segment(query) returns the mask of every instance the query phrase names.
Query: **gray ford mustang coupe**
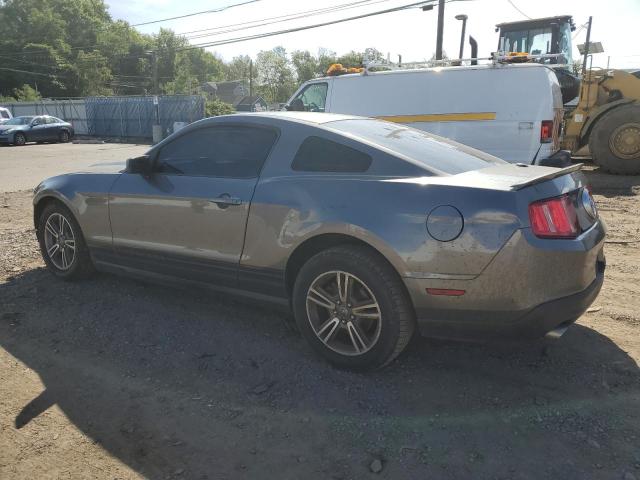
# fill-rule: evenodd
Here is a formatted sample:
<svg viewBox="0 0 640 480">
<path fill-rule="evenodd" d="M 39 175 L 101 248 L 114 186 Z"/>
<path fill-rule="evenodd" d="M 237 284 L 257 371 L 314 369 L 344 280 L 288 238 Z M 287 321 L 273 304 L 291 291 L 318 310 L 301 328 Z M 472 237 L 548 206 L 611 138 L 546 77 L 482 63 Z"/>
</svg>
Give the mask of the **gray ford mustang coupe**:
<svg viewBox="0 0 640 480">
<path fill-rule="evenodd" d="M 148 153 L 111 170 L 65 175 L 47 179 L 34 190 L 34 220 L 44 260 L 53 274 L 63 279 L 80 279 L 96 269 L 152 279 L 202 285 L 291 307 L 301 333 L 321 356 L 341 368 L 368 369 L 384 366 L 403 351 L 417 327 L 426 336 L 463 338 L 560 336 L 594 301 L 603 283 L 605 229 L 578 166 L 563 169 L 511 164 L 456 143 L 405 126 L 359 117 L 316 113 L 280 112 L 223 116 L 195 122 L 151 148 Z"/>
</svg>

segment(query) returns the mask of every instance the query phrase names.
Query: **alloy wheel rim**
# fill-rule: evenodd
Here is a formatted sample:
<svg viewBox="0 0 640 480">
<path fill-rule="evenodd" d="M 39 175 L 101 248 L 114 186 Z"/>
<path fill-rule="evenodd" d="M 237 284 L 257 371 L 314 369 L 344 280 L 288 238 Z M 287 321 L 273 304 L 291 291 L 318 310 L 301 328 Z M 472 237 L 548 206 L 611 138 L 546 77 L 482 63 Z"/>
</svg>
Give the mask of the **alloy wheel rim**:
<svg viewBox="0 0 640 480">
<path fill-rule="evenodd" d="M 18 145 L 22 145 L 26 143 L 26 140 L 24 136 L 20 134 L 17 134 L 15 138 L 15 143 Z"/>
<path fill-rule="evenodd" d="M 361 355 L 371 350 L 377 342 L 380 336 L 382 321 L 381 310 L 378 302 L 372 291 L 361 279 L 350 273 L 336 270 L 323 273 L 312 282 L 308 290 L 306 300 L 307 316 L 313 331 L 316 336 L 325 346 L 342 355 L 353 356 Z"/>
<path fill-rule="evenodd" d="M 60 270 L 65 271 L 69 269 L 75 260 L 76 244 L 73 230 L 68 220 L 62 215 L 58 213 L 52 213 L 45 223 L 44 240 L 47 256 L 54 266 Z"/>
<path fill-rule="evenodd" d="M 615 129 L 610 138 L 610 148 L 617 157 L 625 159 L 632 159 L 637 158 L 640 154 L 640 124 L 636 123 L 626 123 Z"/>
</svg>

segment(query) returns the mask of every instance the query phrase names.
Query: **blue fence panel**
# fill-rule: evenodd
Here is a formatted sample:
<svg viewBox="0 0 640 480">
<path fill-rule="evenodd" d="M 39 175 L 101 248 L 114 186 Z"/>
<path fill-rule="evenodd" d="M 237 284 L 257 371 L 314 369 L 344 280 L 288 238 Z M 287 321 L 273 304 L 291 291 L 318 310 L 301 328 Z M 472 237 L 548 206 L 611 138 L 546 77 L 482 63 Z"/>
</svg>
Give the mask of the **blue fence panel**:
<svg viewBox="0 0 640 480">
<path fill-rule="evenodd" d="M 148 96 L 138 97 L 90 97 L 85 100 L 86 105 L 89 135 L 107 137 L 132 138 L 152 138 L 152 127 L 156 121 L 156 105 L 154 105 L 154 97 Z M 157 110 L 164 137 L 173 132 L 173 122 L 185 122 L 190 123 L 205 117 L 205 102 L 203 97 L 199 96 L 180 95 L 180 96 L 159 96 Z"/>
</svg>

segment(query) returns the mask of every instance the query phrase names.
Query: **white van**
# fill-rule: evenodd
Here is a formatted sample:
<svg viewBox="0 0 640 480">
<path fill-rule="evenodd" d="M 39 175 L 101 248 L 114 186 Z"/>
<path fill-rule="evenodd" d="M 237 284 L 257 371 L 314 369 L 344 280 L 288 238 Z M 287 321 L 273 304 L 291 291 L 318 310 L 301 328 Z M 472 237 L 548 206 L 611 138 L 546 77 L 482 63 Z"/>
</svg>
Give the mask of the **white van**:
<svg viewBox="0 0 640 480">
<path fill-rule="evenodd" d="M 486 65 L 367 72 L 314 79 L 303 84 L 287 103 L 286 109 L 351 114 L 378 118 L 407 125 L 449 138 L 514 163 L 539 164 L 554 166 L 566 166 L 570 161 L 569 152 L 559 150 L 560 133 L 563 111 L 561 91 L 556 76 L 552 70 L 540 64 L 494 64 Z"/>
<path fill-rule="evenodd" d="M 12 115 L 10 111 L 6 108 L 0 107 L 0 124 L 2 124 L 12 118 Z"/>
</svg>

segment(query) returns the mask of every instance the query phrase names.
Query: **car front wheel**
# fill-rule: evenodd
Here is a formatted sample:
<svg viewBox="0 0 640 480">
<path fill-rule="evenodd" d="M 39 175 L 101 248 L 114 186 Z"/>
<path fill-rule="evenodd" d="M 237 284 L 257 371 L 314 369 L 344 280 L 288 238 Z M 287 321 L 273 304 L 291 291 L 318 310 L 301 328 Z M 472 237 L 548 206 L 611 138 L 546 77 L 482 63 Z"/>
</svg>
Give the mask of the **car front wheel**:
<svg viewBox="0 0 640 480">
<path fill-rule="evenodd" d="M 14 145 L 18 146 L 22 146 L 26 144 L 26 138 L 24 134 L 22 133 L 16 133 L 14 136 Z"/>
<path fill-rule="evenodd" d="M 69 210 L 61 204 L 56 202 L 46 206 L 40 215 L 38 224 L 37 235 L 42 255 L 47 266 L 54 275 L 65 280 L 84 278 L 93 272 L 93 265 L 79 225 Z"/>
<path fill-rule="evenodd" d="M 60 132 L 59 137 L 59 142 L 62 143 L 68 143 L 70 139 L 69 131 L 68 133 L 65 129 L 64 131 Z"/>
<path fill-rule="evenodd" d="M 413 308 L 400 278 L 390 265 L 375 252 L 365 247 L 339 246 L 319 253 L 304 264 L 296 278 L 293 294 L 293 307 L 297 324 L 302 334 L 316 351 L 327 360 L 338 367 L 356 370 L 369 370 L 383 367 L 399 355 L 409 343 L 415 327 Z"/>
</svg>

